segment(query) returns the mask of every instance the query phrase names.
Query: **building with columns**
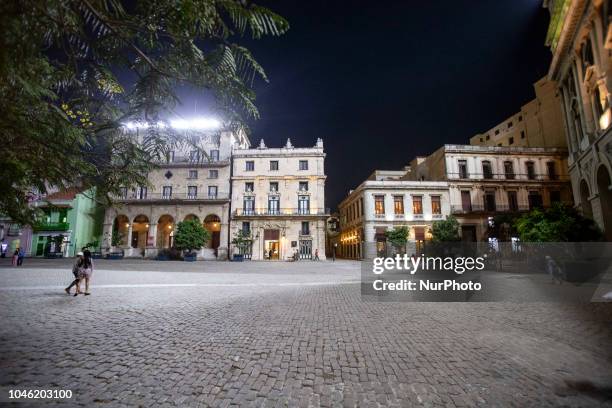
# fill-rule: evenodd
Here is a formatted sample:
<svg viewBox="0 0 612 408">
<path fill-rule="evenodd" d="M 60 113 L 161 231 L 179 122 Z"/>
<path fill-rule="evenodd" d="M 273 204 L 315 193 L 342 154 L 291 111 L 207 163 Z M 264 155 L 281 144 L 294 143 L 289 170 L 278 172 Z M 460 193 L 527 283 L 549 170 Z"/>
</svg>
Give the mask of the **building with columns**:
<svg viewBox="0 0 612 408">
<path fill-rule="evenodd" d="M 326 220 L 330 213 L 325 208 L 325 179 L 324 162 L 325 156 L 322 139 L 318 139 L 314 147 L 294 147 L 289 139 L 284 147 L 268 148 L 262 139 L 258 148 L 235 148 L 233 154 L 232 176 L 231 219 L 231 236 L 234 237 L 241 231 L 252 239 L 252 244 L 247 248 L 240 249 L 232 246 L 231 253 L 242 253 L 247 259 L 258 260 L 288 260 L 298 253 L 301 259 L 311 259 L 317 251 L 320 259 L 325 259 Z"/>
<path fill-rule="evenodd" d="M 336 253 L 339 257 L 351 259 L 360 259 L 386 255 L 388 246 L 385 232 L 398 227 L 408 227 L 409 233 L 408 253 L 418 253 L 424 241 L 431 239 L 431 228 L 434 221 L 445 219 L 450 212 L 448 183 L 436 181 L 425 181 L 407 180 L 411 168 L 407 167 L 402 170 L 394 171 L 377 170 L 366 180 L 353 190 L 349 194 L 339 205 L 340 233 Z"/>
<path fill-rule="evenodd" d="M 195 138 L 199 150 L 192 150 L 188 148 L 170 153 L 166 161 L 148 174 L 149 186 L 140 186 L 129 189 L 124 189 L 115 206 L 106 210 L 104 220 L 103 251 L 122 250 L 127 257 L 155 257 L 160 249 L 173 247 L 174 231 L 178 222 L 188 219 L 196 219 L 202 222 L 204 226 L 211 234 L 211 239 L 198 255 L 198 259 L 227 259 L 230 212 L 230 190 L 231 156 L 234 148 L 249 146 L 249 141 L 244 131 L 194 131 L 184 130 L 186 137 Z M 201 151 L 205 151 L 208 157 L 199 157 Z"/>
<path fill-rule="evenodd" d="M 411 163 L 411 171 L 406 174 L 405 178 L 413 180 L 432 181 L 444 181 L 448 183 L 450 206 L 450 213 L 456 216 L 461 225 L 462 239 L 466 241 L 487 241 L 490 222 L 495 215 L 506 213 L 516 213 L 530 210 L 537 207 L 547 207 L 556 202 L 572 204 L 572 197 L 567 168 L 567 150 L 559 148 L 507 147 L 474 146 L 470 145 L 445 145 L 429 156 L 415 158 Z"/>
<path fill-rule="evenodd" d="M 567 143 L 563 121 L 563 113 L 561 107 L 561 98 L 557 90 L 556 83 L 544 77 L 533 85 L 536 98 L 521 107 L 519 111 L 487 131 L 476 135 L 470 138 L 470 144 L 480 146 L 511 147 L 550 147 L 567 148 Z"/>
<path fill-rule="evenodd" d="M 549 9 L 551 17 L 546 43 L 551 49 L 553 56 L 547 78 L 556 82 L 562 103 L 563 119 L 568 142 L 569 157 L 568 162 L 574 200 L 585 216 L 592 218 L 604 231 L 608 240 L 612 240 L 612 114 L 611 108 L 612 94 L 612 0 L 545 0 L 543 5 Z"/>
</svg>

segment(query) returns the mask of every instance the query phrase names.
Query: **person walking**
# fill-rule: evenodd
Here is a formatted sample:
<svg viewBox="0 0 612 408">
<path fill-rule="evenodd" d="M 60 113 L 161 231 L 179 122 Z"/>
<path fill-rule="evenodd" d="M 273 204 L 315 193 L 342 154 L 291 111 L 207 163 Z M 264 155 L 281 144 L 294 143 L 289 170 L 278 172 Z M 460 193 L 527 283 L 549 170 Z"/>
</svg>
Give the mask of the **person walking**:
<svg viewBox="0 0 612 408">
<path fill-rule="evenodd" d="M 85 250 L 83 253 L 83 258 L 80 264 L 79 269 L 79 279 L 76 285 L 76 292 L 74 296 L 77 296 L 80 291 L 80 284 L 81 280 L 85 279 L 85 290 L 84 295 L 90 295 L 89 288 L 89 284 L 93 271 L 93 262 L 90 250 Z"/>
<path fill-rule="evenodd" d="M 314 261 L 319 261 L 319 252 L 318 247 L 316 250 L 315 248 Z"/>
<path fill-rule="evenodd" d="M 551 283 L 557 283 L 562 284 L 564 279 L 563 272 L 553 258 L 547 255 L 545 258 L 547 272 L 551 278 Z"/>
<path fill-rule="evenodd" d="M 25 252 L 21 247 L 20 249 L 19 247 L 18 252 L 17 266 L 22 266 L 24 257 L 25 257 Z"/>
<path fill-rule="evenodd" d="M 12 258 L 12 264 L 13 266 L 17 266 L 18 263 L 19 249 L 18 247 L 14 252 Z"/>
<path fill-rule="evenodd" d="M 6 243 L 4 237 L 0 242 L 0 257 L 5 259 L 8 248 L 8 244 Z"/>
<path fill-rule="evenodd" d="M 77 255 L 76 260 L 72 268 L 72 272 L 75 278 L 70 285 L 66 288 L 65 287 L 65 291 L 69 296 L 70 294 L 70 290 L 72 287 L 77 285 L 79 281 L 79 269 L 83 260 L 83 252 L 78 252 Z M 78 295 L 78 288 L 77 290 L 74 296 Z"/>
<path fill-rule="evenodd" d="M 338 245 L 339 244 L 335 243 L 334 244 L 332 248 L 332 261 L 334 261 L 335 263 L 336 257 L 336 249 Z"/>
</svg>

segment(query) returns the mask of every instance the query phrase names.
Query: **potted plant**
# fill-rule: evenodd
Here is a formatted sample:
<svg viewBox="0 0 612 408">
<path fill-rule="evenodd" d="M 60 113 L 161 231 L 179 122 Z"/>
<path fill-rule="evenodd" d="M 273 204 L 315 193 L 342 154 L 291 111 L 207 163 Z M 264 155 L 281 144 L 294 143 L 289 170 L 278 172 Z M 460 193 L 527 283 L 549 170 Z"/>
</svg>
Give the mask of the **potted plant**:
<svg viewBox="0 0 612 408">
<path fill-rule="evenodd" d="M 242 262 L 244 258 L 244 254 L 248 251 L 245 250 L 250 247 L 252 243 L 252 239 L 249 233 L 245 232 L 242 230 L 238 230 L 235 234 L 231 242 L 238 251 L 238 253 L 233 253 L 233 261 Z"/>
<path fill-rule="evenodd" d="M 404 226 L 400 226 L 385 232 L 387 239 L 391 244 L 397 254 L 404 254 L 406 251 L 406 245 L 408 241 L 409 231 L 408 227 Z"/>
<path fill-rule="evenodd" d="M 206 229 L 203 226 L 198 220 L 193 219 L 177 223 L 177 229 L 175 233 L 174 242 L 176 249 L 184 251 L 183 259 L 186 261 L 195 261 L 197 256 L 195 251 L 200 249 L 210 240 L 211 236 L 210 232 Z"/>
<path fill-rule="evenodd" d="M 121 246 L 123 243 L 124 234 L 119 231 L 117 225 L 114 225 L 113 228 L 111 240 L 111 247 L 109 252 L 107 256 L 108 259 L 113 259 L 115 260 L 124 258 L 124 252 Z"/>
</svg>

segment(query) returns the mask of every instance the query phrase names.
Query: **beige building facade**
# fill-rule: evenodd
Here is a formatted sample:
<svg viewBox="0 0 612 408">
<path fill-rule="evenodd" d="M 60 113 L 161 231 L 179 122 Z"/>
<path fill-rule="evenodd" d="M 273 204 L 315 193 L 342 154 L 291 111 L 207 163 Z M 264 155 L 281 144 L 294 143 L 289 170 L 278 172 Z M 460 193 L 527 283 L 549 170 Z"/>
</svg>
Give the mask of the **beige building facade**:
<svg viewBox="0 0 612 408">
<path fill-rule="evenodd" d="M 166 162 L 160 164 L 158 168 L 150 172 L 148 176 L 149 185 L 126 189 L 117 197 L 115 206 L 106 210 L 103 234 L 103 249 L 109 252 L 122 251 L 126 257 L 155 257 L 161 249 L 172 247 L 177 223 L 189 219 L 198 219 L 211 234 L 211 239 L 198 254 L 198 259 L 226 259 L 228 254 L 228 244 L 230 212 L 230 190 L 231 154 L 234 148 L 248 146 L 249 140 L 242 131 L 222 131 L 218 132 L 190 131 L 189 137 L 196 138 L 198 148 L 207 153 L 205 158 L 196 150 L 185 149 L 170 153 Z"/>
<path fill-rule="evenodd" d="M 283 148 L 268 148 L 262 139 L 258 148 L 235 148 L 233 154 L 231 209 L 231 236 L 235 238 L 240 230 L 252 239 L 251 245 L 244 249 L 231 245 L 230 251 L 232 255 L 239 253 L 252 260 L 291 260 L 297 255 L 301 259 L 313 259 L 317 253 L 320 260 L 325 259 L 326 222 L 330 212 L 325 209 L 325 173 L 324 162 L 325 156 L 322 139 L 318 139 L 314 147 L 294 147 L 289 139 Z"/>
<path fill-rule="evenodd" d="M 556 83 L 543 77 L 533 85 L 535 90 L 536 98 L 521 107 L 521 110 L 486 132 L 473 136 L 470 140 L 470 145 L 481 146 L 508 147 L 549 147 L 566 148 L 567 144 L 563 120 L 563 115 L 560 96 L 557 91 Z"/>
<path fill-rule="evenodd" d="M 556 202 L 572 204 L 572 197 L 567 168 L 567 150 L 558 148 L 498 147 L 464 145 L 446 145 L 429 156 L 416 158 L 411 163 L 412 172 L 407 173 L 407 179 L 427 181 L 444 181 L 448 183 L 450 207 L 450 212 L 460 221 L 462 239 L 466 241 L 486 241 L 489 237 L 489 228 L 492 218 L 499 214 L 525 212 L 537 207 L 547 207 Z"/>
<path fill-rule="evenodd" d="M 554 56 L 547 77 L 558 84 L 558 90 L 562 101 L 563 121 L 565 128 L 569 153 L 569 171 L 571 178 L 574 200 L 585 216 L 593 218 L 605 233 L 608 240 L 612 240 L 612 115 L 611 107 L 612 94 L 612 5 L 610 0 L 547 0 L 544 5 L 550 10 L 551 20 L 546 41 Z"/>
<path fill-rule="evenodd" d="M 387 256 L 389 248 L 386 236 L 387 231 L 400 227 L 407 227 L 409 232 L 407 253 L 418 253 L 423 243 L 431 238 L 431 229 L 433 222 L 445 219 L 450 213 L 450 205 L 448 183 L 444 182 L 407 180 L 407 176 L 411 169 L 407 167 L 402 170 L 394 171 L 377 170 L 346 197 L 339 205 L 340 235 L 335 248 L 337 257 L 352 259 L 369 259 L 376 256 Z"/>
</svg>

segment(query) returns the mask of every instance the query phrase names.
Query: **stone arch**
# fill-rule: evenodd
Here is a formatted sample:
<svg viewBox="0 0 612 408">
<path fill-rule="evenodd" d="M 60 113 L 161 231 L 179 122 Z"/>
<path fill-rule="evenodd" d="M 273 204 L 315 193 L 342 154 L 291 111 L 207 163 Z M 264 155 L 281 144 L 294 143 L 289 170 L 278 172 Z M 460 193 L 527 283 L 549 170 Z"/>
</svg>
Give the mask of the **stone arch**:
<svg viewBox="0 0 612 408">
<path fill-rule="evenodd" d="M 111 244 L 113 246 L 125 246 L 128 244 L 129 218 L 124 214 L 117 214 L 113 222 Z"/>
<path fill-rule="evenodd" d="M 612 179 L 609 171 L 606 166 L 602 164 L 599 167 L 596 174 L 597 186 L 601 211 L 602 224 L 605 234 L 607 240 L 612 240 Z"/>
<path fill-rule="evenodd" d="M 220 245 L 220 241 L 221 221 L 220 217 L 215 214 L 210 214 L 205 217 L 203 224 L 205 228 L 210 232 L 211 238 L 206 247 L 216 250 Z"/>
<path fill-rule="evenodd" d="M 139 248 L 144 249 L 147 245 L 147 241 L 149 233 L 150 222 L 148 216 L 140 214 L 133 218 L 132 227 L 132 235 L 130 243 L 133 248 Z"/>
<path fill-rule="evenodd" d="M 157 248 L 169 248 L 173 246 L 174 231 L 175 227 L 174 223 L 175 223 L 174 217 L 168 214 L 164 214 L 159 217 L 157 225 Z"/>
<path fill-rule="evenodd" d="M 186 215 L 183 220 L 186 221 L 190 220 L 194 220 L 199 221 L 199 217 L 196 215 L 191 213 L 187 215 Z"/>
</svg>

